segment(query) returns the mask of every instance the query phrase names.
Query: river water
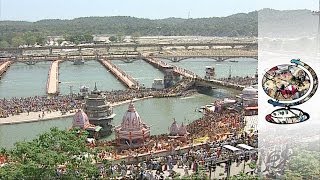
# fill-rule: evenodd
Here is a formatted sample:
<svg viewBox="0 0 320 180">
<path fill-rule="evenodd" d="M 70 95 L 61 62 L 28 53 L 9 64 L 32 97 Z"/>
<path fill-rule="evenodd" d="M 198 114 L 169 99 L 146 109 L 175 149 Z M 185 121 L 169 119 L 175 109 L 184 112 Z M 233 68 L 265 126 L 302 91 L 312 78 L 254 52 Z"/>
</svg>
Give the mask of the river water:
<svg viewBox="0 0 320 180">
<path fill-rule="evenodd" d="M 174 117 L 179 123 L 183 122 L 186 123 L 201 117 L 201 113 L 195 111 L 195 109 L 211 102 L 217 98 L 229 97 L 231 95 L 235 95 L 235 92 L 231 92 L 221 89 L 215 89 L 209 94 L 205 95 L 201 94 L 197 94 L 190 97 L 180 98 L 147 99 L 135 102 L 135 106 L 143 121 L 152 126 L 151 128 L 152 134 L 156 134 L 167 133 Z M 12 65 L 4 76 L 0 81 L 0 98 L 20 97 L 40 95 L 45 95 L 46 81 L 50 63 L 38 63 L 33 66 L 17 63 Z M 60 90 L 62 94 L 69 94 L 71 85 L 74 92 L 78 92 L 81 85 L 86 85 L 92 88 L 96 82 L 100 90 L 124 89 L 125 87 L 119 82 L 102 66 L 96 61 L 88 61 L 84 66 L 74 65 L 70 62 L 64 62 L 60 64 Z M 67 118 L 60 118 L 53 120 L 38 122 L 0 126 L 0 147 L 12 147 L 15 142 L 34 138 L 39 134 L 48 130 L 52 127 L 57 127 L 61 129 L 65 129 L 71 127 L 72 117 Z M 257 67 L 257 61 L 250 59 L 239 59 L 239 62 L 218 62 L 208 59 L 198 59 L 185 60 L 173 64 L 188 69 L 204 77 L 205 66 L 214 66 L 218 77 L 227 77 L 229 73 L 229 66 L 231 66 L 233 76 L 254 75 Z M 147 87 L 151 87 L 153 79 L 163 77 L 162 73 L 140 59 L 131 63 L 125 63 L 122 61 L 112 61 L 122 69 Z M 114 112 L 117 114 L 113 121 L 114 126 L 120 124 L 123 116 L 129 104 L 124 104 L 114 108 Z M 114 138 L 113 134 L 106 139 Z"/>
</svg>

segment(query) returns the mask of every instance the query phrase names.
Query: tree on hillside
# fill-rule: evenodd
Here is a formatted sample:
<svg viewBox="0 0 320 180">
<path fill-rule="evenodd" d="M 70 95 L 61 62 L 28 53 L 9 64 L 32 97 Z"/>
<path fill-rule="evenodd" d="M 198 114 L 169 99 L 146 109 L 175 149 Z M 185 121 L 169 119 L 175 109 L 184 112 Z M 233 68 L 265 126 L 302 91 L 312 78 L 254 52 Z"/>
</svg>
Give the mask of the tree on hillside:
<svg viewBox="0 0 320 180">
<path fill-rule="evenodd" d="M 10 47 L 10 44 L 5 40 L 1 40 L 0 43 L 0 48 L 6 48 Z"/>
<path fill-rule="evenodd" d="M 37 43 L 37 39 L 36 35 L 30 32 L 26 32 L 28 33 L 23 34 L 23 38 L 25 41 L 27 45 L 31 45 L 32 46 L 36 44 Z"/>
<path fill-rule="evenodd" d="M 311 179 L 315 177 L 320 179 L 320 161 L 319 163 L 320 156 L 320 152 L 315 151 L 297 150 L 296 150 L 294 155 L 290 159 L 286 173 L 286 177 L 290 179 Z"/>
<path fill-rule="evenodd" d="M 18 35 L 12 38 L 12 44 L 11 42 L 12 46 L 17 47 L 19 47 L 21 45 L 25 45 L 26 43 L 26 42 L 21 35 Z"/>
</svg>

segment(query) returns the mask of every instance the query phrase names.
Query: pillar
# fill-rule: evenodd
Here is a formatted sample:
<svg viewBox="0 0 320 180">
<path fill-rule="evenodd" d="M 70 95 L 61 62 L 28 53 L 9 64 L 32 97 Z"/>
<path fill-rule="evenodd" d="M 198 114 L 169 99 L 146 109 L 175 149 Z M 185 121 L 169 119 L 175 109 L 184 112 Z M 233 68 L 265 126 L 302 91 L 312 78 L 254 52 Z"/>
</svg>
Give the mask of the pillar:
<svg viewBox="0 0 320 180">
<path fill-rule="evenodd" d="M 53 51 L 52 48 L 49 48 L 49 55 L 50 55 L 54 54 L 51 52 Z"/>
</svg>

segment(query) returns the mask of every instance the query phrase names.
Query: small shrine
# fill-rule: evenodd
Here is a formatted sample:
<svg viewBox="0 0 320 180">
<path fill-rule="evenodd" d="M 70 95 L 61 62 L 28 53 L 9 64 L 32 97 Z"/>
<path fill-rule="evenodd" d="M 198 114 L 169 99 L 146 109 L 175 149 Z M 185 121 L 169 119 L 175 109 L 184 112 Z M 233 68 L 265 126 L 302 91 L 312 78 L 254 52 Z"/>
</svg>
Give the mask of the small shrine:
<svg viewBox="0 0 320 180">
<path fill-rule="evenodd" d="M 182 140 L 186 138 L 186 137 L 189 133 L 187 131 L 186 127 L 182 122 L 181 126 L 178 125 L 175 119 L 174 120 L 172 124 L 169 129 L 170 133 L 169 131 L 169 137 L 173 138 L 177 138 Z"/>
<path fill-rule="evenodd" d="M 136 110 L 134 105 L 132 101 L 129 105 L 128 109 L 124 115 L 122 121 L 121 125 L 117 126 L 115 129 L 116 142 L 119 149 L 123 149 L 136 148 L 146 145 L 150 136 L 150 126 L 146 125 L 142 120 L 140 116 Z"/>
<path fill-rule="evenodd" d="M 100 135 L 98 134 L 102 127 L 94 125 L 89 123 L 89 120 L 87 115 L 83 110 L 79 109 L 77 113 L 76 112 L 73 118 L 72 128 L 77 128 L 77 127 L 81 129 L 85 130 L 89 132 L 89 136 L 92 137 L 96 138 Z"/>
</svg>

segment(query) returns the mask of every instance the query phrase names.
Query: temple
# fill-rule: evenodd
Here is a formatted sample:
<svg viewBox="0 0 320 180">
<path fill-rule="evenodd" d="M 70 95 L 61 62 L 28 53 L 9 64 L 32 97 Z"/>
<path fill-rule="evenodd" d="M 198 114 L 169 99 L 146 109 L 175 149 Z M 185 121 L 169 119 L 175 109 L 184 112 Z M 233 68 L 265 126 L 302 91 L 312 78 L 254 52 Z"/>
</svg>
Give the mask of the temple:
<svg viewBox="0 0 320 180">
<path fill-rule="evenodd" d="M 93 91 L 86 98 L 85 96 L 84 112 L 88 115 L 89 121 L 90 123 L 95 125 L 97 126 L 101 126 L 102 128 L 100 135 L 103 137 L 111 134 L 113 126 L 112 127 L 111 122 L 112 120 L 115 115 L 111 106 L 109 102 L 106 101 L 106 97 L 97 88 L 95 84 L 95 87 Z"/>
<path fill-rule="evenodd" d="M 79 128 L 85 130 L 89 132 L 89 137 L 92 138 L 97 138 L 99 135 L 99 131 L 100 133 L 101 128 L 100 126 L 96 126 L 92 124 L 90 124 L 88 117 L 84 111 L 82 110 L 78 110 L 78 112 L 74 115 L 73 119 L 72 128 Z"/>
<path fill-rule="evenodd" d="M 174 120 L 174 121 L 171 126 L 169 130 L 170 131 L 169 133 L 169 137 L 173 138 L 177 138 L 181 140 L 184 140 L 189 133 L 187 131 L 186 126 L 184 126 L 183 122 L 180 127 L 179 125 L 178 125 L 175 119 Z"/>
<path fill-rule="evenodd" d="M 150 126 L 146 125 L 142 120 L 140 116 L 136 110 L 134 104 L 131 102 L 128 109 L 124 115 L 122 121 L 121 125 L 117 126 L 115 129 L 115 133 L 117 145 L 118 149 L 123 150 L 123 149 L 136 148 L 146 145 L 150 136 Z"/>
</svg>

